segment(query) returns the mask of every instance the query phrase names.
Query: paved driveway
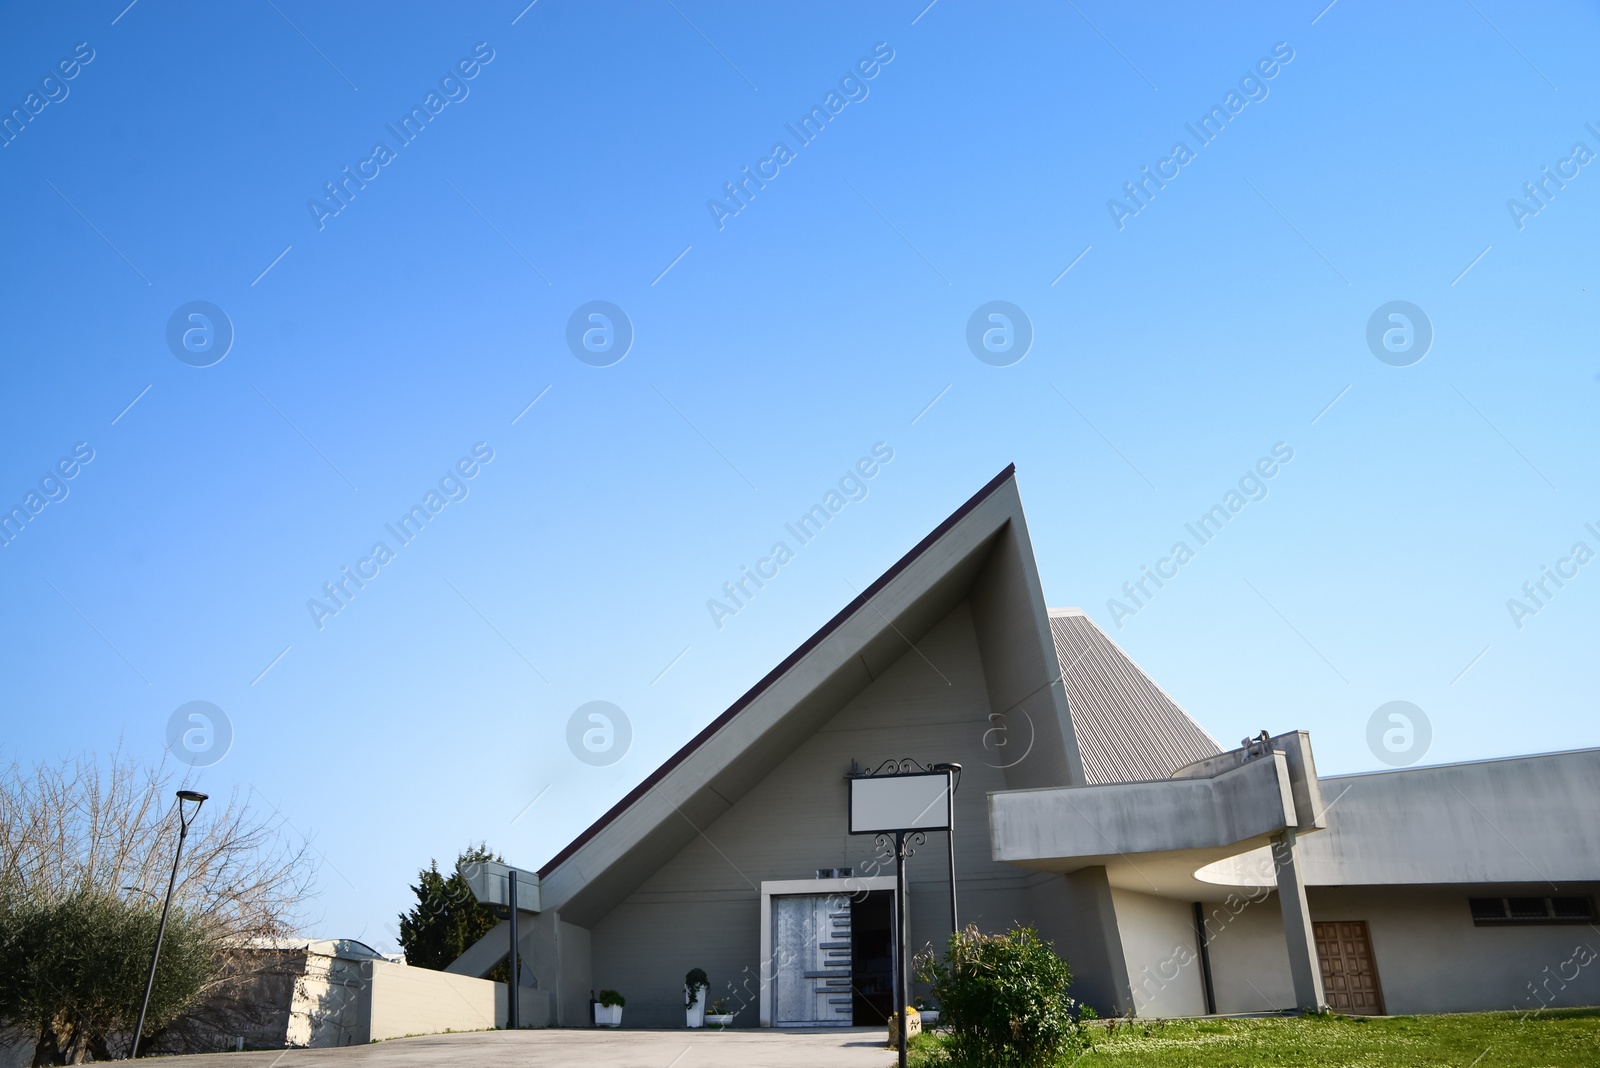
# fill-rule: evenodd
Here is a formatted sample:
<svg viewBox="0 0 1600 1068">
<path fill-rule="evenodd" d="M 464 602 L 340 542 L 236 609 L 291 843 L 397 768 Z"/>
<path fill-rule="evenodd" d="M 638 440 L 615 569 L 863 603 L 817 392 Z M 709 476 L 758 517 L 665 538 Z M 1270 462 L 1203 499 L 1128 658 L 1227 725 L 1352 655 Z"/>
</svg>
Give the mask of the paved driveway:
<svg viewBox="0 0 1600 1068">
<path fill-rule="evenodd" d="M 545 1068 L 549 1066 L 592 1068 L 890 1068 L 895 1055 L 884 1047 L 883 1029 L 804 1031 L 749 1030 L 719 1032 L 556 1030 L 454 1034 L 398 1039 L 357 1047 L 196 1055 L 151 1062 L 173 1068 L 422 1068 L 435 1065 L 470 1065 L 474 1068 Z"/>
</svg>

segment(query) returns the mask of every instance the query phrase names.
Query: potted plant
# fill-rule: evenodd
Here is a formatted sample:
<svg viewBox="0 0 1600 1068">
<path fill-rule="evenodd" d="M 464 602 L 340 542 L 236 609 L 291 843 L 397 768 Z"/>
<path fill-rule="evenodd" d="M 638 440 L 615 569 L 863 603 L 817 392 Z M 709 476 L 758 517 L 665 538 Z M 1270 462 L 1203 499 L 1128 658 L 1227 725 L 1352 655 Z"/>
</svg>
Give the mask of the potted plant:
<svg viewBox="0 0 1600 1068">
<path fill-rule="evenodd" d="M 720 1030 L 731 1026 L 735 1016 L 734 1012 L 729 1011 L 730 1007 L 727 999 L 723 998 L 712 1002 L 705 1017 L 706 1026 Z"/>
<path fill-rule="evenodd" d="M 686 1023 L 689 1028 L 699 1028 L 704 1026 L 706 1010 L 704 993 L 709 990 L 709 981 L 706 972 L 699 968 L 693 968 L 686 974 L 684 984 L 686 1016 Z"/>
<path fill-rule="evenodd" d="M 932 1003 L 926 998 L 920 995 L 913 998 L 913 1006 L 919 1013 L 924 1028 L 931 1028 L 937 1026 L 940 1016 L 940 1011 L 937 1005 Z"/>
<path fill-rule="evenodd" d="M 595 1022 L 597 1026 L 616 1028 L 620 1027 L 623 1008 L 625 1004 L 625 999 L 618 991 L 606 989 L 600 991 L 595 1011 Z"/>
</svg>

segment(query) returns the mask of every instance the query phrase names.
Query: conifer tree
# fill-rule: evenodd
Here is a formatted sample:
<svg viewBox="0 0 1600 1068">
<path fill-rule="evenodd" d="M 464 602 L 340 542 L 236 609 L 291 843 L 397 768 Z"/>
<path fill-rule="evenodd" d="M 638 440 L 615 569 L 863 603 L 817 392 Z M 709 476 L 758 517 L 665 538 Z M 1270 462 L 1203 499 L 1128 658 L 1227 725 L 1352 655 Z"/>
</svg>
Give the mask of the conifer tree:
<svg viewBox="0 0 1600 1068">
<path fill-rule="evenodd" d="M 428 868 L 419 871 L 419 882 L 411 887 L 417 898 L 417 904 L 399 919 L 399 941 L 409 965 L 441 971 L 497 925 L 498 920 L 491 907 L 478 903 L 461 871 L 470 864 L 487 861 L 503 863 L 503 859 L 481 844 L 471 845 L 458 856 L 455 869 L 448 874 L 440 872 L 436 860 L 431 860 Z M 504 981 L 509 971 L 503 961 L 488 977 Z"/>
</svg>

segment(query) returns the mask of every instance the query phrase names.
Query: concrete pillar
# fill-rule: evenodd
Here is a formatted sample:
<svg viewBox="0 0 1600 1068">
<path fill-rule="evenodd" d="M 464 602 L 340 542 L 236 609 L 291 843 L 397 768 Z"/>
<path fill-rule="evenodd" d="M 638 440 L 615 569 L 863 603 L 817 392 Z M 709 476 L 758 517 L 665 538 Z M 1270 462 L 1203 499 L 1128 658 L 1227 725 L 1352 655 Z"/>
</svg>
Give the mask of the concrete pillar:
<svg viewBox="0 0 1600 1068">
<path fill-rule="evenodd" d="M 1271 847 L 1277 878 L 1279 903 L 1283 921 L 1296 1007 L 1324 1011 L 1326 1006 L 1312 923 L 1303 881 L 1297 867 L 1296 832 L 1291 828 L 1272 837 Z"/>
<path fill-rule="evenodd" d="M 538 913 L 523 925 L 528 929 L 520 938 L 525 956 L 524 971 L 531 970 L 539 988 L 547 993 L 549 1000 L 548 1018 L 537 1026 L 559 1026 L 562 1022 L 561 1011 L 565 1007 L 562 1002 L 561 965 L 557 935 L 559 913 Z"/>
</svg>

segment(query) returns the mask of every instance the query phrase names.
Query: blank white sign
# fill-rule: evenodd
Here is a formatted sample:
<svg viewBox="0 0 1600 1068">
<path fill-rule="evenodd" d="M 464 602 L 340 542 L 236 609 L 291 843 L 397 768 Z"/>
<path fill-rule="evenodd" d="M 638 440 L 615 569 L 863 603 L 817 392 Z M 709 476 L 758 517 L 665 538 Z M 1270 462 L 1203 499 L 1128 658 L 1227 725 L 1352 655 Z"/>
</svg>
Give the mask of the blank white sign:
<svg viewBox="0 0 1600 1068">
<path fill-rule="evenodd" d="M 854 778 L 850 780 L 850 833 L 859 834 L 906 830 L 944 830 L 948 828 L 948 801 L 949 776 L 943 772 L 932 774 L 909 774 Z"/>
</svg>

